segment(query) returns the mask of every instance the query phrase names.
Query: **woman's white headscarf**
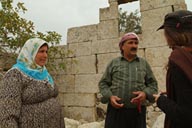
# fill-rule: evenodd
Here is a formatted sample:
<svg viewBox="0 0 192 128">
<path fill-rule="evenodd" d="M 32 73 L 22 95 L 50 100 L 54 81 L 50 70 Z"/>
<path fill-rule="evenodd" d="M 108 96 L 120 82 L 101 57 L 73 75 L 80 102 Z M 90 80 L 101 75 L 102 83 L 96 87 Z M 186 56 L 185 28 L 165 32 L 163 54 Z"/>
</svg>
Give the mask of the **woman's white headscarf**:
<svg viewBox="0 0 192 128">
<path fill-rule="evenodd" d="M 53 80 L 49 73 L 48 72 L 45 66 L 40 66 L 36 64 L 35 59 L 37 53 L 39 49 L 42 45 L 47 44 L 47 46 L 48 46 L 47 42 L 41 39 L 37 38 L 34 38 L 27 40 L 23 47 L 22 48 L 17 59 L 17 62 L 14 66 L 13 64 L 13 68 L 17 68 L 25 74 L 35 79 L 40 80 L 47 80 L 51 85 L 53 88 Z"/>
</svg>

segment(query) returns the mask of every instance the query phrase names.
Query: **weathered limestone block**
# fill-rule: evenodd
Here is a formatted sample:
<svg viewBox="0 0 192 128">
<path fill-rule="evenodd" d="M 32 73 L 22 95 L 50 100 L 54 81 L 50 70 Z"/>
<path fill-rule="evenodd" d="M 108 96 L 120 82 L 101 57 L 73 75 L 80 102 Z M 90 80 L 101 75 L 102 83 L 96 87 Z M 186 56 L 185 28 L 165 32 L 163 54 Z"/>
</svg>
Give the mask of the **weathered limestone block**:
<svg viewBox="0 0 192 128">
<path fill-rule="evenodd" d="M 100 9 L 99 12 L 100 10 L 99 14 L 101 15 L 99 15 L 100 19 L 99 17 L 100 22 L 104 20 L 117 19 L 119 17 L 118 12 L 118 4 L 115 2 L 114 2 L 110 4 L 110 7 Z"/>
<path fill-rule="evenodd" d="M 64 119 L 65 125 L 66 128 L 78 128 L 79 124 L 80 126 L 81 124 L 79 121 L 71 119 L 65 117 Z"/>
<path fill-rule="evenodd" d="M 101 40 L 105 39 L 118 38 L 119 36 L 118 20 L 118 18 L 116 19 L 104 21 L 101 21 L 98 25 L 98 39 Z"/>
<path fill-rule="evenodd" d="M 86 42 L 94 40 L 97 40 L 97 25 L 87 25 L 89 26 L 76 27 L 68 29 L 67 36 L 67 43 L 73 43 Z"/>
<path fill-rule="evenodd" d="M 109 4 L 114 2 L 118 2 L 118 0 L 108 0 L 108 2 Z"/>
<path fill-rule="evenodd" d="M 166 90 L 166 71 L 167 73 L 166 67 L 152 67 L 153 72 L 156 79 L 157 79 L 158 85 L 159 90 L 164 91 Z"/>
<path fill-rule="evenodd" d="M 164 128 L 164 124 L 165 114 L 163 112 L 162 114 L 158 116 L 155 122 L 151 128 Z"/>
<path fill-rule="evenodd" d="M 73 52 L 70 57 L 76 57 L 80 56 L 91 55 L 91 41 L 87 42 L 77 43 L 70 43 L 68 44 L 69 50 Z"/>
<path fill-rule="evenodd" d="M 63 93 L 64 92 L 75 92 L 75 75 L 57 75 L 55 78 L 55 82 L 58 87 L 59 91 L 59 92 Z"/>
<path fill-rule="evenodd" d="M 109 104 L 104 104 L 100 102 L 98 102 L 96 106 L 98 106 L 96 107 L 102 109 L 106 114 L 107 109 L 107 105 Z"/>
<path fill-rule="evenodd" d="M 59 99 L 62 106 L 74 106 L 87 107 L 91 107 L 95 106 L 96 101 L 96 97 L 95 94 L 91 93 L 93 94 L 89 93 L 91 94 L 85 93 L 63 93 L 59 95 Z"/>
<path fill-rule="evenodd" d="M 98 73 L 103 73 L 105 70 L 108 63 L 113 59 L 119 56 L 120 56 L 120 52 L 116 52 L 118 53 L 112 53 L 102 54 L 98 54 Z"/>
<path fill-rule="evenodd" d="M 181 10 L 186 10 L 187 9 L 187 5 L 184 3 L 180 4 L 178 4 L 174 5 L 174 11 Z"/>
<path fill-rule="evenodd" d="M 99 91 L 98 88 L 98 82 L 101 78 L 102 75 L 100 74 L 96 74 L 92 75 L 88 74 L 89 75 L 76 75 L 75 84 L 75 92 L 82 93 L 97 93 Z"/>
<path fill-rule="evenodd" d="M 119 52 L 119 43 L 120 39 L 116 38 L 112 39 L 110 39 L 100 40 L 92 42 L 92 54 L 106 53 L 115 52 Z"/>
<path fill-rule="evenodd" d="M 96 60 L 95 55 L 90 55 L 92 56 L 83 56 L 75 58 L 74 57 L 74 61 L 77 63 L 73 63 L 72 69 L 73 67 L 75 71 L 75 74 L 96 74 L 96 68 L 95 63 L 96 65 Z"/>
<path fill-rule="evenodd" d="M 104 128 L 104 121 L 100 121 L 102 122 L 96 122 L 86 123 L 79 126 L 78 128 Z"/>
<path fill-rule="evenodd" d="M 158 8 L 163 8 L 169 6 L 175 5 L 179 5 L 182 6 L 180 5 L 186 6 L 185 4 L 185 0 L 140 0 L 140 10 L 143 11 L 150 10 Z"/>
<path fill-rule="evenodd" d="M 55 59 L 54 62 L 54 66 L 56 69 L 55 70 L 51 70 L 49 71 L 51 75 L 55 75 L 53 76 L 57 75 L 70 74 L 75 74 L 75 69 L 73 67 L 74 64 L 76 64 L 74 60 L 72 59 L 74 58 L 67 58 L 65 59 Z M 65 68 L 64 69 L 60 68 L 59 69 L 59 64 L 61 64 L 61 63 L 65 65 Z"/>
<path fill-rule="evenodd" d="M 150 119 L 146 122 L 148 122 L 148 126 L 151 128 L 155 122 L 158 116 L 162 114 L 161 112 L 148 111 L 147 114 L 147 119 Z"/>
<path fill-rule="evenodd" d="M 165 91 L 166 85 L 165 87 L 166 83 L 165 81 L 166 77 L 166 72 L 167 72 L 166 68 L 168 60 L 168 57 L 170 53 L 170 48 L 169 50 L 166 46 L 165 48 L 161 47 L 163 48 L 156 48 L 150 50 L 150 52 L 148 48 L 147 50 L 149 51 L 146 51 L 147 55 L 146 53 L 147 59 L 152 68 L 154 74 L 158 82 L 159 91 L 160 90 Z"/>
<path fill-rule="evenodd" d="M 139 48 L 137 54 L 138 56 L 143 58 L 146 59 L 145 56 L 145 49 L 141 48 Z"/>
<path fill-rule="evenodd" d="M 66 45 L 58 45 L 60 46 L 55 46 L 56 50 L 58 50 L 58 52 L 56 52 L 53 50 L 54 51 L 49 51 L 49 55 L 50 53 L 49 58 L 52 57 L 54 57 L 54 59 L 59 59 L 64 56 L 61 55 L 64 54 L 67 56 L 65 57 L 68 57 L 68 53 L 67 55 L 68 49 L 68 46 Z"/>
<path fill-rule="evenodd" d="M 96 121 L 97 118 L 96 111 L 95 107 L 64 107 L 63 110 L 65 117 L 69 117 L 73 119 L 78 120 L 83 119 L 89 122 Z"/>
<path fill-rule="evenodd" d="M 84 122 L 84 120 L 81 120 L 79 121 L 67 118 L 64 118 L 66 128 L 104 128 L 104 119 L 103 121 L 95 122 L 86 122 L 88 121 Z"/>
<path fill-rule="evenodd" d="M 163 23 L 164 16 L 169 12 L 172 12 L 172 10 L 171 6 L 167 6 L 169 7 L 161 8 L 160 8 L 152 10 L 141 12 L 142 20 L 142 44 L 141 42 L 140 47 L 152 47 L 163 46 L 167 45 L 166 42 L 164 35 L 162 30 L 156 31 Z"/>
<path fill-rule="evenodd" d="M 148 48 L 145 50 L 145 54 L 146 58 L 150 65 L 154 67 L 158 67 L 163 66 L 164 68 L 167 64 L 169 55 L 170 55 L 171 50 L 172 49 L 168 48 L 168 46 L 163 46 L 165 47 L 158 47 Z"/>
</svg>

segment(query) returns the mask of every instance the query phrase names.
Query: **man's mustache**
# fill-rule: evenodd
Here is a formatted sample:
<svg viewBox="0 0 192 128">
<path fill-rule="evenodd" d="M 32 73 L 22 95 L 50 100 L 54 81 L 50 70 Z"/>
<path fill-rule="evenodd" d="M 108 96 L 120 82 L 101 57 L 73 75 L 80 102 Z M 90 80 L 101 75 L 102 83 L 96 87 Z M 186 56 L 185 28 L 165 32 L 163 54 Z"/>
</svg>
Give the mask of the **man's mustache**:
<svg viewBox="0 0 192 128">
<path fill-rule="evenodd" d="M 129 50 L 133 51 L 137 51 L 137 48 L 132 48 Z"/>
</svg>

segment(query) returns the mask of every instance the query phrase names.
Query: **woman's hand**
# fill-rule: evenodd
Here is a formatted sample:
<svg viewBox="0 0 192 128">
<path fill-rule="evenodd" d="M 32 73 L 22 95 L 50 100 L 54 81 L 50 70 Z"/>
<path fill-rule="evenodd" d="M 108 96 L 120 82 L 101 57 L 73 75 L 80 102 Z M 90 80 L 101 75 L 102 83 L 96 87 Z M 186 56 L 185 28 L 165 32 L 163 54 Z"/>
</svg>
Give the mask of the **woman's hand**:
<svg viewBox="0 0 192 128">
<path fill-rule="evenodd" d="M 157 93 L 159 94 L 153 94 L 154 99 L 155 97 L 155 102 L 157 102 L 157 101 L 160 96 L 161 92 Z"/>
<path fill-rule="evenodd" d="M 154 99 L 155 97 L 155 102 L 157 102 L 157 101 L 161 94 L 162 95 L 166 95 L 166 92 L 161 91 L 157 94 L 153 94 Z"/>
</svg>

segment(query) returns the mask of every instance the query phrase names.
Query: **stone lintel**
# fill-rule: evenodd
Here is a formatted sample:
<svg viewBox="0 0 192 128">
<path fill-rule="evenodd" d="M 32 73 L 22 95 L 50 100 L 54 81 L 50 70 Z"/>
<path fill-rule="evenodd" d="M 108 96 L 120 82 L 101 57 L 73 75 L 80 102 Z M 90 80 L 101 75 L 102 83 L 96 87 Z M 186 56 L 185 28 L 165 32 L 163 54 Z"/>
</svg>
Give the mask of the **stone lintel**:
<svg viewBox="0 0 192 128">
<path fill-rule="evenodd" d="M 137 0 L 118 0 L 118 3 L 119 5 L 122 4 L 135 1 L 139 1 Z"/>
</svg>

